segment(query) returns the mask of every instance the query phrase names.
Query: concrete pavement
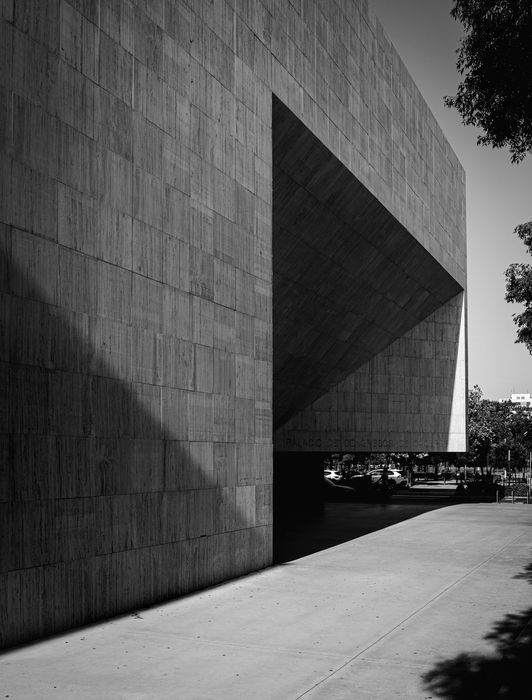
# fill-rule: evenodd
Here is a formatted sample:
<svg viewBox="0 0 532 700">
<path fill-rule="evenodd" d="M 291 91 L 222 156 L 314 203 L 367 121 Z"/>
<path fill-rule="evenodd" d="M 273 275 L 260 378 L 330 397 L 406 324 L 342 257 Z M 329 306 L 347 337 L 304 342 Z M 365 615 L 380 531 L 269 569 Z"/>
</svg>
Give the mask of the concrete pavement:
<svg viewBox="0 0 532 700">
<path fill-rule="evenodd" d="M 476 697 L 459 693 L 473 680 L 478 685 L 483 662 L 505 678 L 503 660 L 493 654 L 495 646 L 531 644 L 527 624 L 531 617 L 532 507 L 521 504 L 461 504 L 435 510 L 332 548 L 133 615 L 125 616 L 8 652 L 0 658 L 1 698 L 152 699 L 223 699 L 284 700 L 300 698 L 333 700 L 445 698 Z M 496 640 L 486 640 L 486 635 L 496 630 Z M 422 678 L 432 671 L 431 684 Z"/>
</svg>

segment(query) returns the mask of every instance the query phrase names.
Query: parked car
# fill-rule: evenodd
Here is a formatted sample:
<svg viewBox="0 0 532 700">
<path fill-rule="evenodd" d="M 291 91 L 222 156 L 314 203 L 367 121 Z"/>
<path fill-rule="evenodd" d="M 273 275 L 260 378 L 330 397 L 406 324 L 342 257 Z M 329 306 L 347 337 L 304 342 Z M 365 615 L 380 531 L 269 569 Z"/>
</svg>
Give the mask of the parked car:
<svg viewBox="0 0 532 700">
<path fill-rule="evenodd" d="M 325 477 L 333 481 L 339 481 L 343 478 L 340 472 L 336 470 L 329 469 L 325 469 L 324 472 L 324 477 Z"/>
<path fill-rule="evenodd" d="M 405 476 L 398 470 L 393 468 L 387 470 L 388 481 L 393 484 L 397 487 L 406 486 L 407 480 Z M 371 478 L 372 483 L 377 483 L 382 479 L 382 475 L 384 470 L 383 468 L 379 468 L 371 470 L 367 473 Z"/>
<path fill-rule="evenodd" d="M 326 477 L 323 478 L 324 485 L 324 498 L 327 500 L 351 500 L 355 499 L 357 494 L 355 489 L 351 487 L 338 484 Z"/>
</svg>

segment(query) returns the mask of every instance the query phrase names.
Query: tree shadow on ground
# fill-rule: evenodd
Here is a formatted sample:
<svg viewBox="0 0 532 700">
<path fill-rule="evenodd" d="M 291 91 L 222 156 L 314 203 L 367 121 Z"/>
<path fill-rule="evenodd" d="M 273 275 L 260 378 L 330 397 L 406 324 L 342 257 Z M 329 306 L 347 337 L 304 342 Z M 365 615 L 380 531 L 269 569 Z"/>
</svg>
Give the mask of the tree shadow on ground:
<svg viewBox="0 0 532 700">
<path fill-rule="evenodd" d="M 528 582 L 532 584 L 532 562 L 526 566 L 524 570 L 515 576 L 514 578 L 519 579 L 523 579 L 528 580 Z"/>
<path fill-rule="evenodd" d="M 422 677 L 426 690 L 436 696 L 452 700 L 461 700 L 503 698 L 522 698 L 530 696 L 530 664 L 532 657 L 532 607 L 520 612 L 508 614 L 495 624 L 485 638 L 495 646 L 492 654 L 475 654 L 461 653 L 454 658 L 442 661 Z M 513 578 L 525 578 L 532 584 L 532 564 L 529 564 L 524 570 Z"/>
</svg>

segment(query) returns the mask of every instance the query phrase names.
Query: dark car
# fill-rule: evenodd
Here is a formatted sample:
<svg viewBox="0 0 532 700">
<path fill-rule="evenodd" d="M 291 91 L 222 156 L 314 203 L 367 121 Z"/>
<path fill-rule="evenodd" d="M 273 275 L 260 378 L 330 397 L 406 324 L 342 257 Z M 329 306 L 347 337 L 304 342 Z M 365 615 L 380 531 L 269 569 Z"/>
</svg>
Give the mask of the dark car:
<svg viewBox="0 0 532 700">
<path fill-rule="evenodd" d="M 325 477 L 323 478 L 324 496 L 325 500 L 355 500 L 357 493 L 355 489 L 349 486 L 340 485 Z"/>
</svg>

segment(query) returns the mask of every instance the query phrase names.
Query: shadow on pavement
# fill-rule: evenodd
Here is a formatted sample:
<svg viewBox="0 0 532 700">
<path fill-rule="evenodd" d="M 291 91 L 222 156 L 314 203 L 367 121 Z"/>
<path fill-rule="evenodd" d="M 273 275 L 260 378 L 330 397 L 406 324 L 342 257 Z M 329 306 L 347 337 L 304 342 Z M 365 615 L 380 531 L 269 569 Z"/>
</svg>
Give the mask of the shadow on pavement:
<svg viewBox="0 0 532 700">
<path fill-rule="evenodd" d="M 528 580 L 528 582 L 532 584 L 532 563 L 531 563 L 526 566 L 524 570 L 515 576 L 516 579 L 523 579 Z"/>
<path fill-rule="evenodd" d="M 278 564 L 309 555 L 387 527 L 429 511 L 450 505 L 448 500 L 420 499 L 407 501 L 405 497 L 401 500 L 394 497 L 388 501 L 368 503 L 358 502 L 325 502 L 323 512 L 317 515 L 295 518 L 291 521 L 277 522 L 274 528 L 274 564 Z"/>
<path fill-rule="evenodd" d="M 450 700 L 470 700 L 476 698 L 484 700 L 499 698 L 521 699 L 531 696 L 530 687 L 530 665 L 532 657 L 532 607 L 520 612 L 509 614 L 494 624 L 493 629 L 484 637 L 495 646 L 492 654 L 474 654 L 462 653 L 451 659 L 439 662 L 434 668 L 423 676 L 425 688 L 436 696 Z M 514 578 L 525 578 L 532 584 L 532 563 Z"/>
</svg>

